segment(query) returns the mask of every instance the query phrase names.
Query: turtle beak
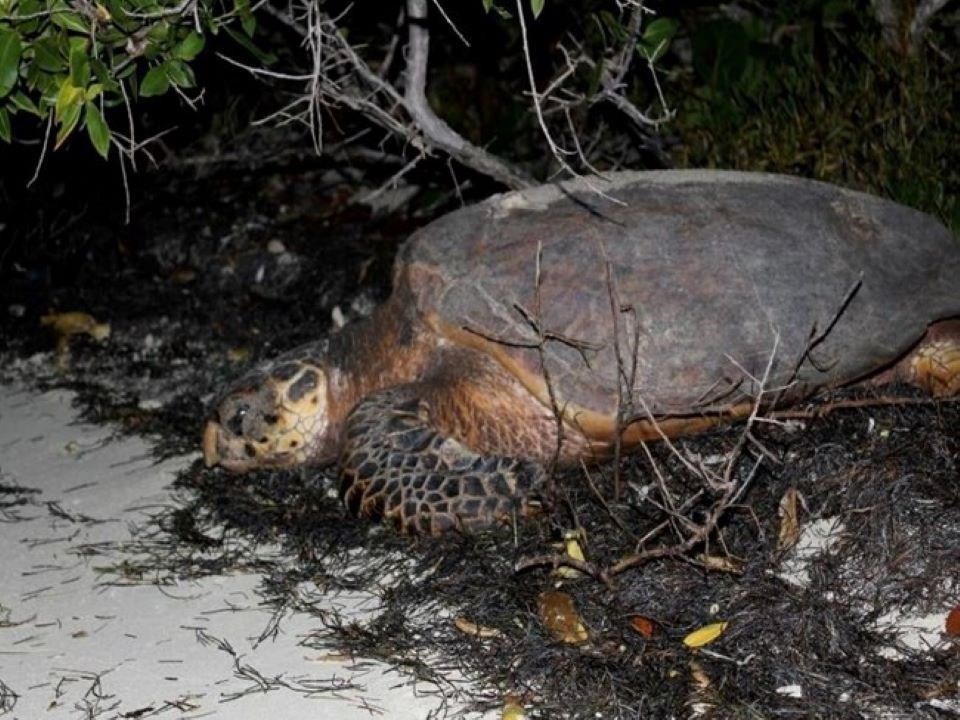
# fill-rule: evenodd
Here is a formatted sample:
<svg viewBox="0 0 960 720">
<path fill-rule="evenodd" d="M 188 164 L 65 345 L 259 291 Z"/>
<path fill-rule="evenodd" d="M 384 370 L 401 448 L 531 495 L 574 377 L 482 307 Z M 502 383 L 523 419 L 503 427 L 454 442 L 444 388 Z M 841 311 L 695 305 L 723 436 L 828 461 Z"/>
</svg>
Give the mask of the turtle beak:
<svg viewBox="0 0 960 720">
<path fill-rule="evenodd" d="M 204 461 L 206 467 L 212 467 L 220 462 L 221 458 L 218 441 L 220 433 L 220 425 L 211 419 L 206 425 L 203 433 L 202 446 Z"/>
<path fill-rule="evenodd" d="M 232 473 L 242 473 L 253 469 L 271 467 L 275 468 L 286 467 L 296 463 L 295 457 L 288 453 L 275 452 L 266 456 L 258 455 L 255 445 L 241 437 L 235 436 L 216 419 L 209 419 L 205 426 L 201 442 L 204 463 L 207 468 L 219 466 Z"/>
</svg>

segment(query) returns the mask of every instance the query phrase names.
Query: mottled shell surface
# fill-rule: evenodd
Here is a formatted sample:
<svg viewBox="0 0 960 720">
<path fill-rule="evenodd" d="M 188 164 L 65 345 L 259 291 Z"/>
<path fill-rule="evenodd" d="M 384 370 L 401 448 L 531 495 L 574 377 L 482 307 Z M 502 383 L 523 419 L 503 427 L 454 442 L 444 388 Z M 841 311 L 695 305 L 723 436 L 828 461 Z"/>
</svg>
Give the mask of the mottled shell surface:
<svg viewBox="0 0 960 720">
<path fill-rule="evenodd" d="M 856 380 L 894 362 L 922 337 L 930 322 L 960 315 L 960 246 L 950 232 L 932 217 L 885 200 L 818 182 L 774 175 L 712 171 L 616 173 L 590 181 L 606 198 L 578 181 L 497 196 L 442 217 L 413 235 L 398 258 L 396 282 L 409 284 L 420 314 L 447 328 L 455 342 L 477 337 L 511 363 L 515 372 L 549 380 L 559 401 L 611 416 L 628 403 L 635 413 L 645 406 L 656 414 L 686 414 L 729 406 L 755 396 L 769 363 L 765 390 L 788 386 L 795 395 Z"/>
</svg>

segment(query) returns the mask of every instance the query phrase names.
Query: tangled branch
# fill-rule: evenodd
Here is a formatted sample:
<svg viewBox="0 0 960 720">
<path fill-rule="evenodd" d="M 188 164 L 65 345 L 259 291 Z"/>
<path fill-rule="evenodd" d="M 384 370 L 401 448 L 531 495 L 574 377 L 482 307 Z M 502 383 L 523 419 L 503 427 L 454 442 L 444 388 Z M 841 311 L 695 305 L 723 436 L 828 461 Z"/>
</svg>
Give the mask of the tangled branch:
<svg viewBox="0 0 960 720">
<path fill-rule="evenodd" d="M 251 73 L 275 81 L 296 83 L 300 88 L 291 102 L 257 123 L 298 123 L 308 128 L 316 151 L 323 151 L 323 118 L 327 110 L 343 107 L 356 112 L 416 152 L 405 173 L 424 157 L 442 154 L 511 188 L 524 188 L 534 184 L 528 174 L 514 164 L 467 140 L 439 116 L 428 100 L 428 75 L 430 56 L 430 31 L 428 27 L 429 0 L 406 0 L 393 35 L 380 62 L 371 61 L 369 48 L 351 44 L 345 31 L 346 14 L 335 17 L 324 11 L 322 4 L 296 0 L 283 7 L 264 3 L 262 10 L 299 35 L 310 66 L 303 73 L 282 73 L 229 60 Z M 637 125 L 656 128 L 673 114 L 665 106 L 654 72 L 653 79 L 664 112 L 655 116 L 640 110 L 627 99 L 627 81 L 644 15 L 649 12 L 640 0 L 618 2 L 628 27 L 628 35 L 616 48 L 608 48 L 602 62 L 601 84 L 593 95 L 573 90 L 577 68 L 597 64 L 579 45 L 575 54 L 560 46 L 564 65 L 543 91 L 538 92 L 528 40 L 523 2 L 516 0 L 531 109 L 552 156 L 566 174 L 579 175 L 571 161 L 578 158 L 580 166 L 596 173 L 589 157 L 598 144 L 598 137 L 583 139 L 572 114 L 600 102 L 609 102 Z M 445 22 L 465 45 L 470 45 L 438 0 L 431 0 Z M 403 71 L 398 74 L 389 72 L 398 56 L 403 58 Z M 557 115 L 560 124 L 550 122 Z M 558 140 L 562 133 L 570 140 Z"/>
</svg>

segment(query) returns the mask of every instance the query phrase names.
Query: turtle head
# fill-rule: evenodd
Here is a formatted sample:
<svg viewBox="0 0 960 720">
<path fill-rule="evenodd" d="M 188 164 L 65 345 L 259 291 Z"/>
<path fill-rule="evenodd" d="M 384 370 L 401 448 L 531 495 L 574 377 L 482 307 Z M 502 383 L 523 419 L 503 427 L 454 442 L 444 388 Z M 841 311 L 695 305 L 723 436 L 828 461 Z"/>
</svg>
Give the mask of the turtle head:
<svg viewBox="0 0 960 720">
<path fill-rule="evenodd" d="M 220 397 L 209 416 L 203 435 L 203 455 L 208 467 L 218 464 L 231 471 L 240 472 L 258 468 L 278 468 L 310 463 L 320 464 L 330 460 L 336 440 L 329 414 L 327 373 L 317 364 L 282 358 L 256 368 L 231 385 Z"/>
</svg>

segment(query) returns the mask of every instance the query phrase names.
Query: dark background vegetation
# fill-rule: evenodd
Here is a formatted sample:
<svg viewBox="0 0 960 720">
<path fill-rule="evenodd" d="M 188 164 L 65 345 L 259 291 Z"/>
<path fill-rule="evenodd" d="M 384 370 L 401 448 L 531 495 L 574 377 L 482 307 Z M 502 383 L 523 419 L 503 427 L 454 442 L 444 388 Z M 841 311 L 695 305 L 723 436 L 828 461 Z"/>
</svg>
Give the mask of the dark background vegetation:
<svg viewBox="0 0 960 720">
<path fill-rule="evenodd" d="M 581 141 L 595 167 L 718 167 L 792 173 L 876 192 L 933 213 L 955 228 L 960 227 L 955 110 L 958 106 L 957 5 L 949 2 L 917 41 L 904 48 L 888 39 L 870 3 L 851 0 L 804 0 L 800 2 L 706 2 L 650 3 L 659 18 L 675 19 L 677 31 L 656 67 L 674 119 L 658 128 L 638 127 L 603 103 L 586 103 L 575 110 Z M 314 162 L 307 133 L 293 124 L 280 131 L 250 131 L 250 122 L 280 108 L 296 92 L 289 84 L 255 77 L 217 58 L 218 51 L 253 65 L 261 60 L 224 33 L 210 37 L 193 67 L 204 97 L 194 112 L 174 94 L 140 99 L 135 107 L 139 138 L 170 131 L 148 149 L 159 164 L 158 173 L 146 156 L 139 157 L 140 174 L 130 180 L 133 203 L 149 202 L 149 194 L 165 177 L 235 170 L 236 163 L 216 161 L 243 155 L 250 166 L 295 169 Z M 468 139 L 543 180 L 557 170 L 531 110 L 518 22 L 476 2 L 449 3 L 449 17 L 471 44 L 466 48 L 436 11 L 430 15 L 431 43 L 429 97 L 437 113 Z M 60 213 L 94 212 L 111 218 L 124 200 L 115 151 L 109 162 L 100 162 L 81 133 L 47 157 L 37 183 L 26 189 L 39 155 L 37 119 L 21 113 L 13 118 L 14 145 L 0 143 L 0 197 L 6 233 L 2 269 L 11 261 L 10 238 L 25 233 L 42 238 L 58 231 Z M 548 2 L 538 19 L 528 18 L 531 60 L 542 90 L 562 63 L 558 48 L 575 38 L 587 57 L 598 57 L 624 27 L 613 2 Z M 344 15 L 351 42 L 367 52 L 372 65 L 396 36 L 403 45 L 403 18 L 397 3 L 365 3 L 363 8 L 325 3 L 330 16 Z M 405 156 L 405 145 L 344 108 L 325 108 L 325 141 L 328 148 L 369 129 L 352 147 L 365 146 L 386 156 Z M 304 66 L 299 37 L 268 15 L 260 15 L 254 42 L 275 57 L 270 67 L 284 72 Z M 628 96 L 641 110 L 656 103 L 644 62 L 635 61 L 627 78 Z M 432 161 L 419 164 L 414 176 L 419 184 L 449 186 L 451 177 L 441 152 Z M 582 68 L 579 89 L 595 90 L 595 70 Z M 105 114 L 114 127 L 124 120 L 122 107 Z M 484 195 L 497 187 L 486 181 L 475 194 Z M 390 72 L 398 81 L 404 66 L 395 62 Z M 905 26 L 913 3 L 903 3 Z"/>
</svg>

